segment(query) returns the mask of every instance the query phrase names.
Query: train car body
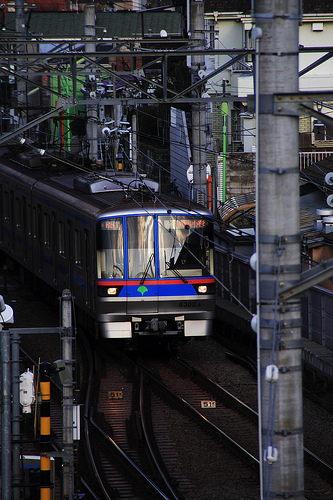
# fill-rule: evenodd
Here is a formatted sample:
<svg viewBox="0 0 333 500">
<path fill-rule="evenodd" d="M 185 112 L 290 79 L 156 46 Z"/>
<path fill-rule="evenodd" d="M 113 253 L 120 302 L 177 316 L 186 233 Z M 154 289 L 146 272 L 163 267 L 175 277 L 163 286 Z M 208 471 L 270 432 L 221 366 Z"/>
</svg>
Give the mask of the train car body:
<svg viewBox="0 0 333 500">
<path fill-rule="evenodd" d="M 70 289 L 79 309 L 97 322 L 102 336 L 108 338 L 133 340 L 141 336 L 172 336 L 182 338 L 207 336 L 211 333 L 215 306 L 214 294 L 212 228 L 210 212 L 201 206 L 158 194 L 158 184 L 148 180 L 144 182 L 127 174 L 119 175 L 102 172 L 83 175 L 70 168 L 66 171 L 49 162 L 48 167 L 29 168 L 22 159 L 16 162 L 3 156 L 0 160 L 0 248 L 8 257 L 61 294 L 63 289 Z"/>
</svg>

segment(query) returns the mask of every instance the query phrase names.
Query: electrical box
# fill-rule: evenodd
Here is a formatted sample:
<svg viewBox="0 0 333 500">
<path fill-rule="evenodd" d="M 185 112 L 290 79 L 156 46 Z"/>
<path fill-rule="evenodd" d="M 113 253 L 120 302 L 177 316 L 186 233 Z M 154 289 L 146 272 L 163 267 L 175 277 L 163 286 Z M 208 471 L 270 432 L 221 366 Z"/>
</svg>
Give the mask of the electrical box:
<svg viewBox="0 0 333 500">
<path fill-rule="evenodd" d="M 62 360 L 58 360 L 53 362 L 54 377 L 55 381 L 58 385 L 62 385 L 66 383 L 71 381 L 71 376 L 69 371 L 64 361 Z"/>
<path fill-rule="evenodd" d="M 31 406 L 35 400 L 34 381 L 34 377 L 32 372 L 28 369 L 27 371 L 20 375 L 20 403 L 23 408 L 23 413 L 31 413 Z"/>
</svg>

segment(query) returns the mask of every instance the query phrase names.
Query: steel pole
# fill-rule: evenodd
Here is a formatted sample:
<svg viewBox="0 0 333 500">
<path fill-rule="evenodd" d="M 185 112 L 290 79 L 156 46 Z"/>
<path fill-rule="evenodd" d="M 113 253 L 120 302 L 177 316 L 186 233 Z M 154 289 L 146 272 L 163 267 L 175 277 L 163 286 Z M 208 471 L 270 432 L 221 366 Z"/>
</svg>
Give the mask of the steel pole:
<svg viewBox="0 0 333 500">
<path fill-rule="evenodd" d="M 11 481 L 12 477 L 11 472 L 11 384 L 10 365 L 11 361 L 10 354 L 10 335 L 8 330 L 3 330 L 3 325 L 0 324 L 1 344 L 1 388 L 2 404 L 1 427 L 1 500 L 6 500 L 11 499 Z"/>
<path fill-rule="evenodd" d="M 12 500 L 21 500 L 20 491 L 21 471 L 20 472 L 21 429 L 20 394 L 20 370 L 19 347 L 20 336 L 17 334 L 13 334 L 11 343 L 12 351 L 12 392 L 13 396 L 12 409 L 12 451 L 13 469 L 12 478 L 13 482 L 12 489 Z"/>
<path fill-rule="evenodd" d="M 62 339 L 62 357 L 65 364 L 66 370 L 69 374 L 69 380 L 63 383 L 63 450 L 65 453 L 65 458 L 63 468 L 63 499 L 72 499 L 74 494 L 73 447 L 73 377 L 72 340 L 73 336 L 72 321 L 72 298 L 70 290 L 64 290 L 62 294 L 62 326 L 65 327 Z"/>
</svg>

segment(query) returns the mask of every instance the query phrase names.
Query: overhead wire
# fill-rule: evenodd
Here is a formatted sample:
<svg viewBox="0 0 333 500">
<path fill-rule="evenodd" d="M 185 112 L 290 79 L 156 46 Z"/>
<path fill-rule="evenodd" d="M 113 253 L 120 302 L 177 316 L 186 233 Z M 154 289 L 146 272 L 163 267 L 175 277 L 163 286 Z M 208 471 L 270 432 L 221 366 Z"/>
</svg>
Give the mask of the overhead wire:
<svg viewBox="0 0 333 500">
<path fill-rule="evenodd" d="M 232 298 L 247 312 L 253 317 L 253 313 L 248 309 L 246 305 L 241 302 L 225 284 L 213 273 L 212 275 L 217 283 L 225 290 L 229 293 L 231 298 Z M 166 210 L 168 210 L 168 208 L 163 201 L 156 193 L 152 193 L 153 195 Z M 187 250 L 198 263 L 202 266 L 202 262 L 198 258 L 196 255 L 187 248 Z M 190 216 L 194 211 L 198 216 L 202 216 L 202 212 L 195 210 L 191 210 L 191 213 L 188 209 L 187 211 Z M 201 238 L 203 238 L 203 235 L 194 229 L 193 228 L 193 233 L 197 234 Z M 215 241 L 207 238 L 206 242 L 207 241 L 216 247 Z M 176 215 L 171 213 L 171 214 L 176 220 L 180 220 L 182 222 Z M 150 187 L 146 185 L 147 189 L 151 191 Z M 206 268 L 210 275 L 211 274 L 210 270 Z M 147 209 L 145 209 L 149 215 L 151 215 Z M 141 182 L 145 183 L 143 177 Z M 177 242 L 181 243 L 178 239 Z M 183 207 L 182 209 L 186 211 Z M 165 229 L 162 224 L 163 229 Z"/>
<path fill-rule="evenodd" d="M 137 152 L 139 153 L 148 159 L 155 165 L 160 169 L 168 174 L 170 173 L 168 169 L 151 158 L 143 152 L 136 148 Z M 228 222 L 224 222 L 219 219 L 215 218 L 215 222 L 226 225 L 230 228 L 239 232 L 239 234 L 247 234 L 234 226 L 230 226 Z M 218 199 L 218 198 L 212 195 L 211 199 L 219 204 L 221 203 Z M 239 213 L 244 213 L 242 210 L 237 207 L 233 207 L 236 212 L 239 211 Z M 186 188 L 190 187 L 188 181 L 185 185 Z M 179 183 L 184 185 L 181 180 L 177 179 Z M 125 138 L 124 140 L 127 142 L 130 142 Z M 129 157 L 128 160 L 130 161 Z"/>
</svg>

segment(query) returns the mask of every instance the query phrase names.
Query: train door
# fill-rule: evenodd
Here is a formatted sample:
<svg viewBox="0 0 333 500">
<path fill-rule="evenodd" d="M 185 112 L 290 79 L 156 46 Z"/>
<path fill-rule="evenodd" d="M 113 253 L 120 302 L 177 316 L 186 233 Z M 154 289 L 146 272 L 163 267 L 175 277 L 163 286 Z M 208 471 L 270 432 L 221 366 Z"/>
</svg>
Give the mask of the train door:
<svg viewBox="0 0 333 500">
<path fill-rule="evenodd" d="M 57 223 L 56 216 L 55 212 L 51 212 L 51 227 L 50 229 L 52 232 L 52 275 L 53 282 L 56 286 L 58 282 L 57 269 L 57 262 L 56 264 L 57 256 Z"/>
<path fill-rule="evenodd" d="M 14 227 L 13 227 L 15 235 L 14 239 L 15 245 L 15 252 L 17 260 L 21 262 L 23 261 L 24 247 L 24 240 L 22 232 L 22 202 L 20 196 L 15 196 L 15 200 L 13 200 L 14 206 Z"/>
<path fill-rule="evenodd" d="M 57 244 L 56 253 L 56 270 L 57 282 L 58 290 L 61 291 L 66 288 L 68 288 L 68 253 L 66 233 L 66 222 L 58 217 L 57 224 L 56 234 L 57 238 L 56 239 Z"/>
<path fill-rule="evenodd" d="M 22 219 L 23 231 L 23 246 L 24 244 L 23 256 L 24 262 L 29 265 L 30 264 L 29 253 L 29 244 L 31 236 L 31 231 L 29 234 L 30 224 L 29 225 L 30 217 L 30 211 L 28 207 L 27 206 L 27 202 L 25 196 L 22 199 L 23 221 Z"/>
<path fill-rule="evenodd" d="M 39 274 L 43 274 L 43 255 L 42 226 L 42 210 L 40 205 L 38 205 L 37 208 L 37 244 L 38 266 L 38 272 Z"/>
<path fill-rule="evenodd" d="M 3 235 L 4 216 L 4 212 L 3 193 L 3 188 L 1 184 L 0 185 L 0 243 L 2 246 L 4 242 Z"/>
<path fill-rule="evenodd" d="M 127 296 L 127 313 L 138 316 L 143 315 L 149 316 L 158 313 L 158 282 L 156 278 L 155 223 L 155 217 L 151 215 L 145 215 L 143 216 L 132 216 L 127 218 L 127 256 L 128 276 L 126 298 Z"/>
<path fill-rule="evenodd" d="M 73 268 L 72 264 L 73 252 L 72 253 L 73 245 L 73 237 L 72 226 L 70 221 L 67 221 L 67 251 L 68 273 L 68 282 L 67 286 L 72 292 L 73 294 Z"/>
<path fill-rule="evenodd" d="M 11 250 L 14 255 L 15 255 L 15 217 L 14 208 L 15 210 L 14 203 L 14 193 L 11 189 L 10 194 L 10 214 L 11 234 Z"/>
<path fill-rule="evenodd" d="M 74 227 L 73 236 L 73 247 L 72 270 L 73 275 L 72 282 L 74 287 L 72 290 L 78 303 L 82 305 L 82 307 L 86 305 L 86 279 L 84 267 L 85 262 L 84 261 L 85 256 L 83 243 L 84 244 L 83 238 L 84 234 L 79 227 Z"/>
</svg>

